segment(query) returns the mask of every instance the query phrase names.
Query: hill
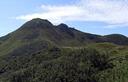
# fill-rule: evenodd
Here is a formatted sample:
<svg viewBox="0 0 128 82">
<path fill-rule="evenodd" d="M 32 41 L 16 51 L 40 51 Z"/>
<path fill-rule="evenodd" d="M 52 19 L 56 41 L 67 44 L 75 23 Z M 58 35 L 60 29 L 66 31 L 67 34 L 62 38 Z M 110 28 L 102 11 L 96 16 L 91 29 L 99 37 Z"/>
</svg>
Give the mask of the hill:
<svg viewBox="0 0 128 82">
<path fill-rule="evenodd" d="M 6 54 L 14 49 L 23 45 L 26 44 L 36 41 L 44 41 L 57 46 L 74 46 L 84 46 L 91 43 L 109 42 L 120 45 L 128 45 L 128 38 L 125 36 L 117 34 L 108 35 L 104 36 L 96 35 L 88 33 L 85 33 L 75 29 L 67 26 L 67 25 L 62 23 L 62 24 L 56 26 L 52 24 L 52 23 L 47 20 L 39 19 L 41 18 L 38 18 L 31 20 L 27 22 L 18 29 L 15 31 L 11 33 L 6 36 L 0 38 L 0 54 L 2 55 Z"/>
<path fill-rule="evenodd" d="M 120 34 L 113 34 L 104 36 L 87 33 L 85 33 L 70 27 L 63 23 L 59 25 L 54 25 L 50 22 L 47 20 L 45 20 L 37 18 L 38 19 L 34 19 L 27 22 L 18 29 L 15 31 L 5 36 L 0 38 L 0 82 L 127 82 L 128 80 L 127 75 L 128 77 L 128 71 L 127 73 L 128 65 L 128 55 L 127 57 L 128 51 L 128 39 L 127 37 Z"/>
</svg>

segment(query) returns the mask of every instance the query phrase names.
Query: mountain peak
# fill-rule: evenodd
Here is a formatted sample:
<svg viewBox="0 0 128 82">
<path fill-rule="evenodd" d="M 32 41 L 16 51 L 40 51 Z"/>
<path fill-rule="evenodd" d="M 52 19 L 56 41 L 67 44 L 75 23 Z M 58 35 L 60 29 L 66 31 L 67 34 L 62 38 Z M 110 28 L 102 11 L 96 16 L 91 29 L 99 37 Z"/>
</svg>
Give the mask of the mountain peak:
<svg viewBox="0 0 128 82">
<path fill-rule="evenodd" d="M 41 22 L 52 23 L 50 22 L 46 19 L 36 18 L 35 18 L 31 20 L 30 21 L 38 23 Z"/>
<path fill-rule="evenodd" d="M 38 24 L 41 25 L 39 24 L 49 25 L 53 25 L 51 22 L 46 19 L 44 19 L 36 18 L 31 20 L 28 22 L 36 23 L 34 24 Z"/>
<path fill-rule="evenodd" d="M 53 24 L 47 20 L 45 19 L 36 18 L 34 19 L 33 19 L 25 23 L 22 27 L 23 28 L 27 28 L 25 27 L 30 28 L 44 28 L 44 27 L 48 28 L 53 26 Z"/>
</svg>

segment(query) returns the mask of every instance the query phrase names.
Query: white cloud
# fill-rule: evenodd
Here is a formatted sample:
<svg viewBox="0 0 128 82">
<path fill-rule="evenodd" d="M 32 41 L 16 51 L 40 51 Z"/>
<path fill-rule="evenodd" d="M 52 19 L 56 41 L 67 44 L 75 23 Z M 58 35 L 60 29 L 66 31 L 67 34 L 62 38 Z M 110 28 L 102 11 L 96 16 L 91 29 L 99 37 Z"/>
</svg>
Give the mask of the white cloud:
<svg viewBox="0 0 128 82">
<path fill-rule="evenodd" d="M 35 18 L 39 18 L 48 19 L 54 22 L 54 23 L 67 21 L 70 20 L 71 20 L 77 17 L 78 16 L 79 16 L 83 13 L 83 9 L 80 8 L 74 5 L 68 6 L 70 5 L 62 6 L 53 6 L 47 5 L 43 5 L 41 6 L 42 10 L 40 13 L 36 13 L 32 14 L 24 15 L 16 17 L 16 19 L 29 20 Z"/>
<path fill-rule="evenodd" d="M 58 23 L 68 21 L 90 21 L 103 22 L 109 25 L 108 26 L 108 27 L 117 26 L 117 27 L 120 26 L 124 26 L 128 25 L 128 0 L 81 0 L 74 5 L 66 5 L 60 6 L 54 5 L 56 6 L 47 5 L 43 5 L 41 6 L 42 10 L 42 11 L 39 12 L 41 13 L 34 13 L 26 15 L 22 15 L 15 18 L 17 19 L 28 20 L 30 20 L 34 18 L 38 18 L 47 19 L 53 22 L 54 23 Z"/>
</svg>

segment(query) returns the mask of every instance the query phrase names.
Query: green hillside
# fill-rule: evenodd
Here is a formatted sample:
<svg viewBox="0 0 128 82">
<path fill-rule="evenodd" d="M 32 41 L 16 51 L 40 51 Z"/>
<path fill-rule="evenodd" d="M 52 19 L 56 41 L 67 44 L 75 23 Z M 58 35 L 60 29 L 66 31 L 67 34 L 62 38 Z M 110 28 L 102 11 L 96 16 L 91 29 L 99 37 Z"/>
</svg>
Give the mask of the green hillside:
<svg viewBox="0 0 128 82">
<path fill-rule="evenodd" d="M 0 82 L 128 82 L 128 38 L 125 36 L 118 34 L 114 34 L 103 36 L 87 33 L 82 32 L 73 28 L 67 26 L 66 24 L 54 25 L 50 22 L 47 20 L 45 20 L 37 18 L 27 22 L 25 24 L 15 31 L 5 36 L 0 38 Z"/>
</svg>

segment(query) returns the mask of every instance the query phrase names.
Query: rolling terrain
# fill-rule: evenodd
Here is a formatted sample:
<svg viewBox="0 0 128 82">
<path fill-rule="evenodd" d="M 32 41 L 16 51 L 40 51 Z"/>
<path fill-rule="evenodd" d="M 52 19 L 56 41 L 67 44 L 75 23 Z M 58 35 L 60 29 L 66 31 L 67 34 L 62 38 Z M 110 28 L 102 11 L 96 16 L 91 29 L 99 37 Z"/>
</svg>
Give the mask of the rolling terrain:
<svg viewBox="0 0 128 82">
<path fill-rule="evenodd" d="M 115 34 L 107 35 L 103 36 L 89 33 L 85 33 L 78 30 L 70 27 L 65 24 L 62 23 L 58 25 L 54 25 L 50 22 L 47 20 L 37 18 L 27 22 L 18 29 L 15 31 L 7 35 L 0 38 L 0 82 L 127 82 L 128 80 L 128 37 L 125 36 L 120 34 Z"/>
</svg>

